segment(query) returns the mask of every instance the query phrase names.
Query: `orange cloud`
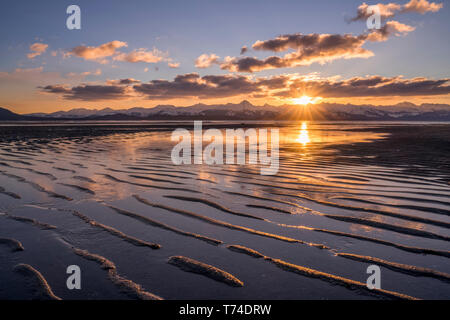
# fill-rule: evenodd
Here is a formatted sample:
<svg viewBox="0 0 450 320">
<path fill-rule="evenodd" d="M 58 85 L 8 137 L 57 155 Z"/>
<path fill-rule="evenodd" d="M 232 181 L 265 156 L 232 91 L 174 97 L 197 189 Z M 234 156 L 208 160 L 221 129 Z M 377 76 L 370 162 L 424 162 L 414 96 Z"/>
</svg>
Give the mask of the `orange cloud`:
<svg viewBox="0 0 450 320">
<path fill-rule="evenodd" d="M 180 64 L 180 63 L 169 62 L 168 65 L 169 67 L 174 69 L 179 68 Z"/>
<path fill-rule="evenodd" d="M 215 54 L 201 54 L 195 61 L 195 67 L 200 68 L 208 68 L 214 64 L 219 64 L 219 56 L 218 56 Z"/>
<path fill-rule="evenodd" d="M 124 47 L 127 47 L 127 43 L 125 42 L 115 40 L 101 45 L 96 47 L 92 46 L 86 46 L 82 45 L 75 47 L 65 54 L 69 56 L 73 55 L 82 58 L 86 60 L 92 60 L 104 63 L 107 61 L 104 58 L 112 56 L 116 53 L 117 49 Z"/>
<path fill-rule="evenodd" d="M 342 35 L 336 34 L 297 34 L 284 35 L 265 41 L 257 41 L 253 44 L 252 48 L 256 50 L 261 50 L 277 52 L 285 51 L 289 49 L 295 50 L 295 52 L 287 53 L 283 57 L 273 56 L 263 59 L 252 57 L 233 58 L 227 57 L 221 65 L 222 69 L 234 72 L 254 72 L 269 69 L 292 67 L 309 65 L 316 62 L 321 64 L 338 59 L 363 58 L 367 58 L 373 56 L 372 52 L 361 47 L 366 41 L 368 36 L 367 34 L 356 36 L 349 34 Z"/>
<path fill-rule="evenodd" d="M 426 0 L 410 0 L 409 2 L 403 5 L 395 3 L 381 4 L 383 3 L 376 4 L 379 8 L 382 19 L 386 19 L 394 17 L 397 13 L 406 13 L 413 12 L 417 13 L 424 14 L 428 12 L 437 12 L 443 7 L 443 3 L 438 3 L 430 2 Z M 349 21 L 367 20 L 366 19 L 373 14 L 371 12 L 369 15 L 368 10 L 369 4 L 363 3 L 358 7 L 356 16 Z"/>
<path fill-rule="evenodd" d="M 431 3 L 426 0 L 411 0 L 409 3 L 405 4 L 402 11 L 405 12 L 416 12 L 422 14 L 424 14 L 428 12 L 436 12 L 443 8 L 443 3 Z"/>
<path fill-rule="evenodd" d="M 361 35 L 343 34 L 301 34 L 301 33 L 282 35 L 275 38 L 263 41 L 258 40 L 251 46 L 255 50 L 264 51 L 281 52 L 289 50 L 294 50 L 296 51 L 287 53 L 283 56 L 272 56 L 262 59 L 251 57 L 226 57 L 224 62 L 220 65 L 221 69 L 227 70 L 233 72 L 255 72 L 270 69 L 285 68 L 310 65 L 314 63 L 318 63 L 322 64 L 339 59 L 368 58 L 374 55 L 373 52 L 361 47 L 368 41 L 375 42 L 387 40 L 391 35 L 402 36 L 414 30 L 414 27 L 395 21 L 388 21 L 380 30 L 375 29 Z"/>
<path fill-rule="evenodd" d="M 386 23 L 382 28 L 373 32 L 369 33 L 367 40 L 375 42 L 384 41 L 386 41 L 389 37 L 389 36 L 393 34 L 397 36 L 403 36 L 410 32 L 414 31 L 415 27 L 404 24 L 397 21 L 392 20 L 387 22 Z"/>
<path fill-rule="evenodd" d="M 98 76 L 102 74 L 102 73 L 101 69 L 97 69 L 93 71 L 89 71 L 78 73 L 71 72 L 67 74 L 67 77 L 80 77 L 78 76 L 85 77 L 91 75 L 93 75 Z"/>
<path fill-rule="evenodd" d="M 134 63 L 140 62 L 151 63 L 156 63 L 162 60 L 163 60 L 163 53 L 156 49 L 151 50 L 153 51 L 147 51 L 146 49 L 142 48 L 141 48 L 128 53 L 120 53 L 116 55 L 113 59 L 113 60 L 118 61 L 124 61 Z"/>
<path fill-rule="evenodd" d="M 35 43 L 31 45 L 30 44 L 29 50 L 30 48 L 31 53 L 27 54 L 27 58 L 32 59 L 42 54 L 47 50 L 48 46 L 48 44 L 40 43 Z"/>
</svg>

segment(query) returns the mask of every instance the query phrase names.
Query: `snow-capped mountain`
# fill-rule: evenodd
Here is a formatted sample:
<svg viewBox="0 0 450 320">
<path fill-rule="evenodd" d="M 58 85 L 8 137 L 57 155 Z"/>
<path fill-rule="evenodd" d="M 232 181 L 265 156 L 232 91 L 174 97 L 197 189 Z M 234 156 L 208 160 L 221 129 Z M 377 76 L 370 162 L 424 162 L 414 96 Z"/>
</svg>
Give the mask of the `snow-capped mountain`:
<svg viewBox="0 0 450 320">
<path fill-rule="evenodd" d="M 24 115 L 15 115 L 7 110 L 2 114 L 9 115 L 3 119 L 0 114 L 0 120 L 17 119 L 23 117 L 27 120 L 139 120 L 159 120 L 163 119 L 182 120 L 190 120 L 194 119 L 203 120 L 293 120 L 297 119 L 320 120 L 393 120 L 406 121 L 410 120 L 421 121 L 450 121 L 450 105 L 444 104 L 426 104 L 416 105 L 408 102 L 404 102 L 390 106 L 339 104 L 324 103 L 306 106 L 296 105 L 288 105 L 274 106 L 266 104 L 262 106 L 256 106 L 245 100 L 236 104 L 217 104 L 213 105 L 197 104 L 186 107 L 178 107 L 171 105 L 161 105 L 151 108 L 136 107 L 128 109 L 115 110 L 110 108 L 98 109 L 81 108 L 51 113 L 36 113 Z"/>
<path fill-rule="evenodd" d="M 229 115 L 246 114 L 250 115 L 255 112 L 266 111 L 277 111 L 274 106 L 262 107 L 255 106 L 247 101 L 242 101 L 241 103 L 237 104 L 210 105 L 202 104 L 198 104 L 187 107 L 178 107 L 171 105 L 161 105 L 151 108 L 133 107 L 135 108 L 114 110 L 110 108 L 100 109 L 90 109 L 80 108 L 67 111 L 60 111 L 46 114 L 44 113 L 37 113 L 29 114 L 26 116 L 52 118 L 75 118 L 98 117 L 116 115 L 120 114 L 123 115 L 145 118 L 154 115 L 177 116 L 184 115 L 188 116 L 201 115 L 210 111 L 219 112 Z"/>
</svg>

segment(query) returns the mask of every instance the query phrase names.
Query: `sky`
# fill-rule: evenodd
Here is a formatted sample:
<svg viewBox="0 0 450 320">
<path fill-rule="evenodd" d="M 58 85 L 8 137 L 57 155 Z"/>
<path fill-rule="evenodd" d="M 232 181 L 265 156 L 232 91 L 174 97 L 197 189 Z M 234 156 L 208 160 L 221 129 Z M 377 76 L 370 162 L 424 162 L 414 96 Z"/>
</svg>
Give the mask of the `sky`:
<svg viewBox="0 0 450 320">
<path fill-rule="evenodd" d="M 245 99 L 257 105 L 268 103 L 274 105 L 310 102 L 327 102 L 390 105 L 405 101 L 416 103 L 450 103 L 450 43 L 448 39 L 450 20 L 450 5 L 444 1 L 411 0 L 366 2 L 350 0 L 335 1 L 265 0 L 207 0 L 161 1 L 157 0 L 109 1 L 42 0 L 38 1 L 8 0 L 0 3 L 0 106 L 21 114 L 85 108 L 93 109 L 110 108 L 152 107 L 162 103 L 183 106 L 195 104 L 235 103 Z M 66 25 L 68 6 L 76 4 L 80 7 L 81 29 L 69 30 Z M 367 12 L 367 5 L 377 5 L 381 15 L 380 29 L 368 29 L 366 22 L 371 14 Z"/>
</svg>

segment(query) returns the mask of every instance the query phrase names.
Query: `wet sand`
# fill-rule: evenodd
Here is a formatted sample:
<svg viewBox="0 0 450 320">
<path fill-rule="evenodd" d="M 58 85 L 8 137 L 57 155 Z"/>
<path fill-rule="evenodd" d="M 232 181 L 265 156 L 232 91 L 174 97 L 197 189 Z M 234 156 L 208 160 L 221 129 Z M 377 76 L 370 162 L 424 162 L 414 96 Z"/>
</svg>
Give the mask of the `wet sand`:
<svg viewBox="0 0 450 320">
<path fill-rule="evenodd" d="M 414 299 L 450 299 L 450 255 L 450 124 L 432 123 L 307 123 L 307 129 L 299 123 L 268 123 L 216 122 L 204 123 L 205 128 L 280 127 L 280 169 L 276 176 L 261 176 L 258 165 L 173 165 L 170 158 L 172 129 L 180 127 L 192 128 L 191 122 L 161 123 L 88 123 L 0 125 L 0 299 Z M 76 264 L 82 269 L 82 290 L 68 290 L 66 267 Z M 368 290 L 365 286 L 368 275 L 365 270 L 373 263 L 381 267 L 381 290 Z"/>
</svg>

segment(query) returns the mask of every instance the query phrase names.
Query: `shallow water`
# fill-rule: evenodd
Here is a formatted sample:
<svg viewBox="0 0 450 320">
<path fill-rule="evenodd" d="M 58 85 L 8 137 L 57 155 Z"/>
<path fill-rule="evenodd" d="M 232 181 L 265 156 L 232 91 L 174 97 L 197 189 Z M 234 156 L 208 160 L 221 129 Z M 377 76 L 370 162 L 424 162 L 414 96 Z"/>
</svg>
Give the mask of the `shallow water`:
<svg viewBox="0 0 450 320">
<path fill-rule="evenodd" d="M 363 289 L 351 280 L 366 284 L 368 265 L 375 264 L 381 266 L 381 288 L 392 292 L 425 299 L 450 299 L 449 229 L 450 225 L 450 178 L 448 154 L 450 124 L 336 123 L 252 123 L 248 126 L 260 128 L 280 127 L 280 168 L 275 176 L 262 176 L 258 165 L 173 165 L 170 155 L 174 143 L 170 139 L 173 128 L 190 124 L 156 122 L 147 127 L 137 123 L 120 124 L 108 123 L 83 124 L 81 132 L 73 130 L 74 124 L 43 126 L 5 125 L 0 144 L 0 237 L 21 241 L 25 251 L 12 251 L 11 246 L 0 242 L 0 298 L 28 299 L 33 297 L 33 290 L 12 268 L 19 263 L 28 264 L 40 272 L 55 295 L 63 299 L 132 299 L 145 297 L 145 292 L 167 299 L 372 299 L 393 297 Z M 243 282 L 243 287 L 234 287 L 210 277 L 207 271 L 188 272 L 167 262 L 171 256 L 183 256 L 220 269 Z M 82 290 L 68 290 L 66 268 L 74 264 L 80 266 L 82 273 Z M 74 247 L 105 258 L 116 268 L 105 270 L 97 259 L 81 254 Z M 256 257 L 228 248 L 231 244 L 257 250 L 263 257 Z M 237 123 L 211 122 L 207 126 L 223 128 Z M 295 270 L 283 267 L 275 259 L 295 265 Z M 412 134 L 422 132 L 420 141 Z"/>
</svg>

